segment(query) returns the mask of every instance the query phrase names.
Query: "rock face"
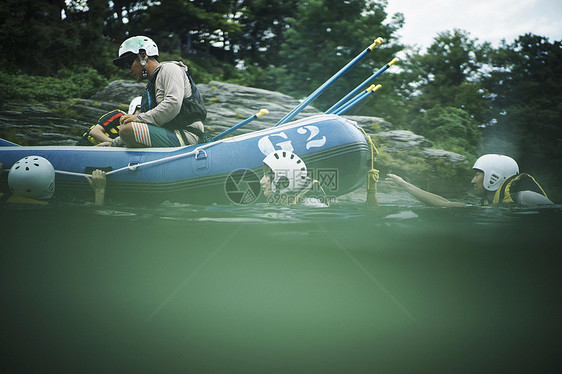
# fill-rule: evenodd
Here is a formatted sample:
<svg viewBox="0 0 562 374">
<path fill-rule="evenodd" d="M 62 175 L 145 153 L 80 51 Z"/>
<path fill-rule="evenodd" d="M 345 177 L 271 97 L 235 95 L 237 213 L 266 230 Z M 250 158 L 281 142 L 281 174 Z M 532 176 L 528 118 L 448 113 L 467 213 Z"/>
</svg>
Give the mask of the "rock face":
<svg viewBox="0 0 562 374">
<path fill-rule="evenodd" d="M 395 152 L 401 150 L 405 150 L 410 149 L 414 147 L 422 147 L 426 148 L 434 145 L 422 136 L 416 134 L 410 131 L 406 130 L 392 130 L 388 131 L 377 132 L 376 134 L 379 139 L 384 139 L 384 142 L 387 147 L 387 152 Z"/>
<path fill-rule="evenodd" d="M 111 83 L 89 100 L 81 99 L 74 99 L 63 102 L 50 102 L 39 104 L 8 104 L 0 108 L 0 136 L 22 145 L 72 145 L 105 113 L 116 108 L 127 111 L 129 102 L 144 91 L 145 83 L 123 80 L 118 80 Z M 469 167 L 464 156 L 455 153 L 433 148 L 432 143 L 423 137 L 410 131 L 397 129 L 390 123 L 381 118 L 360 116 L 345 116 L 357 123 L 368 134 L 372 135 L 380 152 L 375 165 L 382 173 L 391 172 L 402 175 L 422 187 L 444 192 L 439 186 L 452 186 L 452 191 L 458 191 L 468 185 Z M 199 89 L 204 98 L 209 117 L 205 120 L 206 131 L 212 135 L 216 135 L 255 114 L 261 109 L 267 109 L 269 113 L 235 131 L 232 136 L 271 127 L 298 105 L 299 101 L 287 95 L 266 90 L 213 81 L 207 84 L 198 84 Z M 309 106 L 295 118 L 298 119 L 321 113 L 313 107 Z"/>
<path fill-rule="evenodd" d="M 256 88 L 247 87 L 226 83 L 213 81 L 208 84 L 200 84 L 196 85 L 204 98 L 208 114 L 205 124 L 212 134 L 217 134 L 239 123 L 243 120 L 257 113 L 261 109 L 267 109 L 269 114 L 261 117 L 238 130 L 238 134 L 270 127 L 274 125 L 300 103 L 290 96 L 279 93 Z M 135 97 L 141 95 L 146 84 L 121 80 L 112 82 L 103 90 L 91 98 L 95 100 L 108 100 L 118 103 L 128 103 Z M 309 106 L 300 113 L 297 119 L 320 113 L 319 111 Z"/>
</svg>

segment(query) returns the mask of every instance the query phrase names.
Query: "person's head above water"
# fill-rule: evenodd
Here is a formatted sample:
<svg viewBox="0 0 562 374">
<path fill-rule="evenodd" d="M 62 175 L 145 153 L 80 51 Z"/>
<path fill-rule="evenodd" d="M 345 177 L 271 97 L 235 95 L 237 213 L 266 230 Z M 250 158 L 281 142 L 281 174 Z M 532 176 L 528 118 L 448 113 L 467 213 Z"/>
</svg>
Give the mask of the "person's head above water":
<svg viewBox="0 0 562 374">
<path fill-rule="evenodd" d="M 308 179 L 307 174 L 307 168 L 303 160 L 299 156 L 289 151 L 279 150 L 271 153 L 263 160 L 264 166 L 264 175 L 260 182 L 265 196 L 269 197 L 275 194 L 295 194 L 302 190 L 307 184 Z"/>
<path fill-rule="evenodd" d="M 55 190 L 55 171 L 51 163 L 43 157 L 37 156 L 28 156 L 16 162 L 12 167 L 8 175 L 8 184 L 11 192 L 15 195 L 35 199 L 48 199 L 52 197 Z"/>
<path fill-rule="evenodd" d="M 516 161 L 510 157 L 498 154 L 486 154 L 477 159 L 473 166 L 475 174 L 471 181 L 473 188 L 473 193 L 481 198 L 480 205 L 508 205 L 513 204 L 521 206 L 542 205 L 552 205 L 553 203 L 547 196 L 544 190 L 533 177 L 526 173 L 519 173 L 519 168 Z M 468 204 L 448 200 L 444 197 L 421 189 L 394 174 L 388 174 L 386 180 L 389 186 L 404 190 L 425 204 L 436 207 L 463 207 Z"/>
<path fill-rule="evenodd" d="M 494 192 L 499 189 L 503 182 L 507 179 L 519 173 L 519 168 L 515 160 L 508 156 L 496 154 L 486 154 L 477 159 L 472 169 L 477 172 L 471 182 L 474 189 L 474 193 L 478 196 L 483 196 L 488 192 Z"/>
</svg>

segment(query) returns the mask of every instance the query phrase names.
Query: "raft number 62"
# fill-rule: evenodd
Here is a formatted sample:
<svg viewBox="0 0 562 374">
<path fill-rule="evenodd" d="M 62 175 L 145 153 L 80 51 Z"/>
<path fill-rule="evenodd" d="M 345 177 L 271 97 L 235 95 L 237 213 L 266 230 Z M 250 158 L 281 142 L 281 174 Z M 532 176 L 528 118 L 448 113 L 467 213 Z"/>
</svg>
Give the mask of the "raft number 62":
<svg viewBox="0 0 562 374">
<path fill-rule="evenodd" d="M 292 152 L 294 149 L 292 145 L 292 140 L 289 139 L 285 132 L 279 132 L 279 133 L 268 135 L 263 137 L 258 140 L 258 146 L 261 152 L 265 155 L 267 155 L 276 150 L 283 150 Z M 326 136 L 318 137 L 320 131 L 317 126 L 308 125 L 297 128 L 297 133 L 303 135 L 310 134 L 306 141 L 306 149 L 321 147 L 326 143 Z M 273 140 L 278 140 L 274 144 Z"/>
</svg>

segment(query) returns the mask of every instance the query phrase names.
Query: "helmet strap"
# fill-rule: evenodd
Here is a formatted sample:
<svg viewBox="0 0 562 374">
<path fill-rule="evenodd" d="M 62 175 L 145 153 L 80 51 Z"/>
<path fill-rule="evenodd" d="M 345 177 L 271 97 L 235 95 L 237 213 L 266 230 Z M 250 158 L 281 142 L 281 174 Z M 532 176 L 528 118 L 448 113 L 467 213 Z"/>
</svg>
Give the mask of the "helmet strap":
<svg viewBox="0 0 562 374">
<path fill-rule="evenodd" d="M 292 191 L 290 187 L 290 183 L 289 179 L 285 176 L 277 176 L 273 182 L 272 185 L 272 191 L 279 194 L 286 194 Z"/>
<path fill-rule="evenodd" d="M 144 79 L 145 77 L 145 80 L 148 76 L 146 68 L 146 63 L 148 59 L 148 58 L 146 55 L 144 59 L 143 58 L 139 56 L 140 60 L 140 63 L 142 67 L 142 74 Z"/>
</svg>

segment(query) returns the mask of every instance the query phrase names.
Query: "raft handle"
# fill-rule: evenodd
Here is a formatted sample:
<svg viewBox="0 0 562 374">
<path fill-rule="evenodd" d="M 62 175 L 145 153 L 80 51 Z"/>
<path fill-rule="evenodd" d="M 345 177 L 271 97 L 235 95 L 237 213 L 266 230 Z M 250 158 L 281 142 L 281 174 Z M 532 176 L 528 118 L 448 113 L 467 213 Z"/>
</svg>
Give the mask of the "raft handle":
<svg viewBox="0 0 562 374">
<path fill-rule="evenodd" d="M 203 149 L 196 149 L 195 159 L 197 160 L 201 159 L 205 159 L 207 158 L 207 154 L 205 150 Z M 204 156 L 199 156 L 202 152 Z"/>
</svg>

